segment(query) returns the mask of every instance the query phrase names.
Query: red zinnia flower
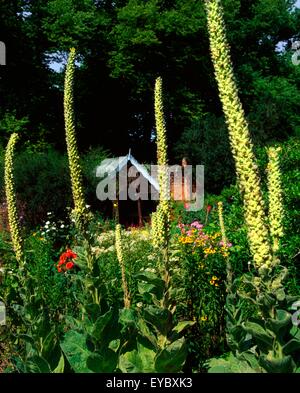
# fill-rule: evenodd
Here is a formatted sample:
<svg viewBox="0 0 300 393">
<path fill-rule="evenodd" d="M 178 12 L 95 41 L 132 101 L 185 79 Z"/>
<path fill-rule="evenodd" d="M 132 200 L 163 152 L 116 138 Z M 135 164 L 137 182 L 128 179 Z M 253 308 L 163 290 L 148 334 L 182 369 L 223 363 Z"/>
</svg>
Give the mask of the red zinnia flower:
<svg viewBox="0 0 300 393">
<path fill-rule="evenodd" d="M 71 258 L 72 259 L 77 257 L 77 254 L 75 253 L 70 249 L 69 249 L 65 252 L 65 256 L 68 258 Z"/>
<path fill-rule="evenodd" d="M 74 263 L 72 262 L 68 262 L 66 265 L 66 269 L 69 270 L 73 268 L 74 267 Z"/>
</svg>

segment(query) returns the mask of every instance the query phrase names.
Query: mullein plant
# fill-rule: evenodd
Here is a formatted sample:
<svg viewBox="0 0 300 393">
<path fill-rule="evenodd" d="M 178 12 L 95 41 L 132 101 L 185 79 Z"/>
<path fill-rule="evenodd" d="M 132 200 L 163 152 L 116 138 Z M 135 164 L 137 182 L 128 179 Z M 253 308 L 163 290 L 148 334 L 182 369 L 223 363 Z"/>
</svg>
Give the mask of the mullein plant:
<svg viewBox="0 0 300 393">
<path fill-rule="evenodd" d="M 160 266 L 161 273 L 165 284 L 164 296 L 162 300 L 162 307 L 169 307 L 169 291 L 171 283 L 170 273 L 169 258 L 170 219 L 171 215 L 170 202 L 169 181 L 167 151 L 167 133 L 164 115 L 163 102 L 162 78 L 158 77 L 155 82 L 154 97 L 155 120 L 157 136 L 156 140 L 157 148 L 158 181 L 159 185 L 159 203 L 155 212 L 152 216 L 152 244 L 160 251 L 162 258 Z"/>
<path fill-rule="evenodd" d="M 218 207 L 218 211 L 219 223 L 221 231 L 223 246 L 227 246 L 227 238 L 225 228 L 223 212 L 223 204 L 220 200 L 217 205 Z"/>
<path fill-rule="evenodd" d="M 131 303 L 131 299 L 126 276 L 126 271 L 124 258 L 123 253 L 122 236 L 122 232 L 121 225 L 117 223 L 115 233 L 115 242 L 117 257 L 121 270 L 122 279 L 122 283 L 124 298 L 123 296 L 124 302 L 124 307 L 126 308 L 130 308 Z"/>
<path fill-rule="evenodd" d="M 281 148 L 279 147 L 269 147 L 268 150 L 268 159 L 267 172 L 268 188 L 269 210 L 269 222 L 270 232 L 272 240 L 272 244 L 274 255 L 279 249 L 279 242 L 284 233 L 283 224 L 284 211 L 283 204 L 282 186 L 281 182 L 280 163 L 279 152 L 280 154 Z"/>
<path fill-rule="evenodd" d="M 64 110 L 65 128 L 67 149 L 72 189 L 74 208 L 72 212 L 72 216 L 75 221 L 75 225 L 80 229 L 85 228 L 89 217 L 86 206 L 85 201 L 82 178 L 82 173 L 79 154 L 77 145 L 75 127 L 74 102 L 74 82 L 75 64 L 76 52 L 75 48 L 71 48 L 70 51 L 65 73 L 64 94 Z"/>
<path fill-rule="evenodd" d="M 170 215 L 169 186 L 167 151 L 167 137 L 166 126 L 164 116 L 163 103 L 162 82 L 162 78 L 158 77 L 155 82 L 154 102 L 155 110 L 155 118 L 157 137 L 156 143 L 157 145 L 157 160 L 158 170 L 159 192 L 159 204 L 157 208 L 155 221 L 156 231 L 156 243 L 163 248 L 167 247 L 169 239 Z"/>
<path fill-rule="evenodd" d="M 15 147 L 19 137 L 17 133 L 13 133 L 10 137 L 9 141 L 6 148 L 5 157 L 5 190 L 7 203 L 9 224 L 13 247 L 18 262 L 21 262 L 23 258 L 23 243 L 17 210 L 17 206 L 15 188 L 14 173 L 13 166 Z"/>
<path fill-rule="evenodd" d="M 220 0 L 205 0 L 211 55 L 219 91 L 219 94 L 229 131 L 229 136 L 231 147 L 235 162 L 236 170 L 239 186 L 243 196 L 244 206 L 244 214 L 247 227 L 249 245 L 254 260 L 255 266 L 263 271 L 270 271 L 273 261 L 270 239 L 264 207 L 264 203 L 260 186 L 260 179 L 254 154 L 248 126 L 239 96 L 233 71 L 233 67 L 230 55 L 229 45 L 227 40 L 222 7 Z"/>
<path fill-rule="evenodd" d="M 221 231 L 223 247 L 228 247 L 228 241 L 225 228 L 223 210 L 223 204 L 220 200 L 217 205 L 218 207 L 218 211 L 219 223 Z M 226 265 L 227 281 L 226 285 L 228 294 L 232 289 L 232 269 L 229 256 L 227 256 L 226 259 Z"/>
<path fill-rule="evenodd" d="M 283 283 L 287 275 L 287 269 L 279 265 L 279 260 L 274 253 L 278 248 L 278 239 L 282 234 L 282 205 L 281 188 L 278 161 L 273 149 L 269 154 L 270 163 L 268 167 L 270 204 L 269 209 L 269 228 L 267 221 L 260 185 L 260 181 L 247 122 L 238 94 L 227 40 L 222 7 L 220 0 L 205 0 L 211 55 L 219 91 L 220 98 L 228 127 L 231 147 L 235 161 L 237 177 L 244 204 L 244 215 L 247 228 L 249 245 L 258 274 L 244 274 L 240 280 L 243 284 L 236 293 L 228 295 L 226 309 L 232 311 L 227 314 L 230 322 L 227 326 L 229 336 L 228 343 L 240 361 L 244 361 L 257 371 L 263 370 L 269 372 L 292 372 L 297 370 L 297 358 L 299 358 L 300 338 L 291 322 L 291 313 L 287 311 L 295 299 L 286 294 Z M 256 310 L 257 319 L 245 317 L 242 311 L 240 299 L 251 300 Z M 274 237 L 272 246 L 270 233 Z M 274 207 L 278 201 L 280 206 Z"/>
</svg>

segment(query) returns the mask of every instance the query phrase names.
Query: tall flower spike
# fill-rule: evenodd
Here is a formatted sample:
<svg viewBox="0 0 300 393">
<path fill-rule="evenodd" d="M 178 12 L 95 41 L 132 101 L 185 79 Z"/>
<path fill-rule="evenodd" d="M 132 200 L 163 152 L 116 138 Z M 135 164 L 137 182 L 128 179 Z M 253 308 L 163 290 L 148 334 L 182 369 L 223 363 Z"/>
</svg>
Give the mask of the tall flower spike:
<svg viewBox="0 0 300 393">
<path fill-rule="evenodd" d="M 73 216 L 74 214 L 75 222 L 80 226 L 85 221 L 86 215 L 86 207 L 82 182 L 82 175 L 79 156 L 76 139 L 75 126 L 74 103 L 73 91 L 74 85 L 75 60 L 76 54 L 75 48 L 71 48 L 67 64 L 65 76 L 64 95 L 64 110 L 65 126 L 67 150 L 68 156 L 71 180 L 74 205 Z"/>
<path fill-rule="evenodd" d="M 220 0 L 205 0 L 211 55 L 219 91 L 219 94 L 229 131 L 229 137 L 232 151 L 235 161 L 236 171 L 240 189 L 243 195 L 245 220 L 247 227 L 249 245 L 257 268 L 270 268 L 273 260 L 271 247 L 264 209 L 264 205 L 260 185 L 260 178 L 259 176 L 248 126 L 239 96 L 233 72 L 233 69 L 223 16 L 223 10 Z"/>
<path fill-rule="evenodd" d="M 156 230 L 158 234 L 157 239 L 161 239 L 161 246 L 163 247 L 167 245 L 169 236 L 170 216 L 169 189 L 169 182 L 167 164 L 168 164 L 167 155 L 167 136 L 163 108 L 162 79 L 160 77 L 156 79 L 155 86 L 155 115 L 157 138 L 157 153 L 158 175 L 160 191 L 160 201 L 157 209 L 156 224 Z"/>
<path fill-rule="evenodd" d="M 267 168 L 268 189 L 269 205 L 269 221 L 270 231 L 273 243 L 273 253 L 277 252 L 279 248 L 279 239 L 283 236 L 284 232 L 283 225 L 283 217 L 284 213 L 283 202 L 282 189 L 280 168 L 279 159 L 279 153 L 281 148 L 270 147 L 268 150 L 268 156 L 269 160 Z"/>
<path fill-rule="evenodd" d="M 122 277 L 122 282 L 124 297 L 124 307 L 126 308 L 130 308 L 131 301 L 127 283 L 126 275 L 124 258 L 123 256 L 122 235 L 121 225 L 117 223 L 116 227 L 115 236 L 115 240 L 117 256 L 120 265 Z"/>
<path fill-rule="evenodd" d="M 218 203 L 218 211 L 219 221 L 222 237 L 222 241 L 224 246 L 227 246 L 227 239 L 225 229 L 223 214 L 223 204 L 220 200 Z"/>
<path fill-rule="evenodd" d="M 218 210 L 219 222 L 221 230 L 222 237 L 223 247 L 227 247 L 228 243 L 228 239 L 227 239 L 224 221 L 223 212 L 223 204 L 220 200 L 218 203 Z M 232 286 L 233 274 L 232 267 L 231 265 L 229 256 L 227 254 L 226 259 L 226 265 L 227 281 L 226 279 L 227 292 L 230 293 L 232 292 Z"/>
<path fill-rule="evenodd" d="M 157 234 L 157 212 L 153 212 L 151 215 L 151 235 L 152 245 L 155 247 L 159 247 L 159 242 L 160 244 Z"/>
<path fill-rule="evenodd" d="M 16 259 L 20 262 L 23 257 L 23 244 L 17 211 L 17 207 L 16 198 L 14 177 L 13 168 L 14 154 L 15 146 L 18 140 L 18 134 L 14 133 L 10 136 L 10 138 L 6 148 L 5 157 L 5 189 L 8 211 L 8 217 L 10 229 L 11 236 Z"/>
</svg>

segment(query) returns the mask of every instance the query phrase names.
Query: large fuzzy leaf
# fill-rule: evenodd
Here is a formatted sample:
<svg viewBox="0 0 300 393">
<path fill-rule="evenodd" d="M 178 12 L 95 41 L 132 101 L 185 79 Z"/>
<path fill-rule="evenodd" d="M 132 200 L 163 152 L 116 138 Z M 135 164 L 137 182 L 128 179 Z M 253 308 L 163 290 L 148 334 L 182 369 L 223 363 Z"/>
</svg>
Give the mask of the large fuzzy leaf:
<svg viewBox="0 0 300 393">
<path fill-rule="evenodd" d="M 61 343 L 61 347 L 73 370 L 77 373 L 82 373 L 91 372 L 86 363 L 88 358 L 92 353 L 87 349 L 86 340 L 86 336 L 75 331 L 69 331 L 65 336 L 63 342 Z"/>
</svg>

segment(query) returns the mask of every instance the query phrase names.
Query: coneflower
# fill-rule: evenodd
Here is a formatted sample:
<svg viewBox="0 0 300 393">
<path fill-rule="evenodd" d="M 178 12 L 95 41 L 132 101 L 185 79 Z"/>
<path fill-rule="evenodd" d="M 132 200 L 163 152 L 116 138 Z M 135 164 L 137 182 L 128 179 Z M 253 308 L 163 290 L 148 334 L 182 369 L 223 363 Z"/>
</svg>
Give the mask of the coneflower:
<svg viewBox="0 0 300 393">
<path fill-rule="evenodd" d="M 239 96 L 234 76 L 233 69 L 223 16 L 223 10 L 220 0 L 205 0 L 209 35 L 211 56 L 214 67 L 216 80 L 218 85 L 219 94 L 229 131 L 229 137 L 232 151 L 235 161 L 236 171 L 240 189 L 243 195 L 244 207 L 244 214 L 247 227 L 249 245 L 251 250 L 256 267 L 269 268 L 272 264 L 272 252 L 261 190 L 259 176 L 248 126 Z"/>
<path fill-rule="evenodd" d="M 23 259 L 23 241 L 21 236 L 21 232 L 17 210 L 17 206 L 15 189 L 14 174 L 13 166 L 15 146 L 18 140 L 18 134 L 14 133 L 10 137 L 10 138 L 6 148 L 5 157 L 5 190 L 7 203 L 9 224 L 13 247 L 16 257 L 19 262 Z"/>
</svg>

